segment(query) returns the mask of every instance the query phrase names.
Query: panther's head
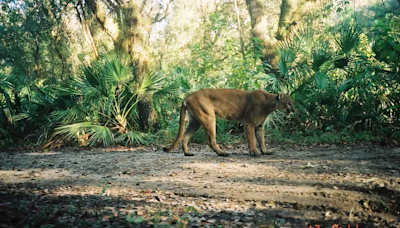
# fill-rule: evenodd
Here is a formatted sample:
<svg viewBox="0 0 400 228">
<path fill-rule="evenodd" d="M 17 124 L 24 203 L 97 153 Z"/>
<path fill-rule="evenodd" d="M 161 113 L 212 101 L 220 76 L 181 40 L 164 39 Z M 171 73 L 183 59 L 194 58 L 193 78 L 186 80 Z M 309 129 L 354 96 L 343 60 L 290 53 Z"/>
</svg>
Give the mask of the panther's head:
<svg viewBox="0 0 400 228">
<path fill-rule="evenodd" d="M 292 97 L 290 95 L 279 93 L 281 94 L 277 95 L 277 109 L 288 114 L 296 111 Z"/>
</svg>

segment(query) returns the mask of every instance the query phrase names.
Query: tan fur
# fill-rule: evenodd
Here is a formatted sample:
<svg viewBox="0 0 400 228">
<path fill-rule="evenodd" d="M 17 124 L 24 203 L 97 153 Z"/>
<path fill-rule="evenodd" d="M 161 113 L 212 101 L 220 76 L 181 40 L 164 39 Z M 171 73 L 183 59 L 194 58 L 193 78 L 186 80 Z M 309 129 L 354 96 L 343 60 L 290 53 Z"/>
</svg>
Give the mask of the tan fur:
<svg viewBox="0 0 400 228">
<path fill-rule="evenodd" d="M 180 141 L 182 141 L 182 148 L 186 156 L 194 156 L 188 151 L 187 144 L 190 139 L 202 125 L 205 130 L 207 137 L 209 146 L 220 156 L 228 156 L 229 154 L 221 150 L 216 142 L 216 117 L 243 123 L 249 146 L 250 154 L 258 156 L 257 143 L 258 142 L 262 154 L 267 154 L 264 137 L 264 125 L 269 114 L 277 109 L 286 112 L 294 112 L 295 109 L 292 98 L 288 95 L 280 94 L 278 95 L 269 93 L 263 90 L 250 91 L 230 89 L 203 89 L 195 92 L 187 96 L 182 103 L 180 117 L 180 123 L 178 135 L 173 145 L 169 148 L 164 148 L 164 151 L 169 152 L 176 148 Z M 185 116 L 187 110 L 189 117 L 189 123 L 185 130 Z"/>
</svg>

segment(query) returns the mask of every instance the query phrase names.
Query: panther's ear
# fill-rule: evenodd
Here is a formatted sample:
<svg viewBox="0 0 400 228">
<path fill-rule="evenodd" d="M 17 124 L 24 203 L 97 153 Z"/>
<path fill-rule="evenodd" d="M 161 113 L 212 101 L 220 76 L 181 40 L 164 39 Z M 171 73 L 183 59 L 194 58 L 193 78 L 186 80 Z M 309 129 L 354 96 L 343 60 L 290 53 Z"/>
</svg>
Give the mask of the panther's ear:
<svg viewBox="0 0 400 228">
<path fill-rule="evenodd" d="M 283 98 L 283 94 L 281 93 L 277 95 L 276 100 L 276 108 L 278 108 L 280 100 Z"/>
</svg>

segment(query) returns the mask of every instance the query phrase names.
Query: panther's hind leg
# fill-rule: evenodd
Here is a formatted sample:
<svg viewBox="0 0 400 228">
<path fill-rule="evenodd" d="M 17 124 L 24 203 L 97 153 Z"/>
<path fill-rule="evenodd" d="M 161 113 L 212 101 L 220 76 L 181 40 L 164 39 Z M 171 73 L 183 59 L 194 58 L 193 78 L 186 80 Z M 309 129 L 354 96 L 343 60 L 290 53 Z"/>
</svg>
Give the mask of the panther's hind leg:
<svg viewBox="0 0 400 228">
<path fill-rule="evenodd" d="M 208 117 L 200 121 L 202 122 L 202 123 L 208 138 L 209 144 L 210 147 L 220 156 L 229 156 L 229 154 L 221 150 L 216 141 L 216 124 L 215 115 L 206 116 Z"/>
<path fill-rule="evenodd" d="M 194 154 L 189 152 L 188 149 L 188 145 L 187 147 L 188 142 L 201 126 L 201 123 L 195 118 L 191 116 L 190 117 L 189 123 L 186 129 L 184 137 L 182 141 L 182 148 L 184 152 L 185 156 L 194 156 Z"/>
</svg>

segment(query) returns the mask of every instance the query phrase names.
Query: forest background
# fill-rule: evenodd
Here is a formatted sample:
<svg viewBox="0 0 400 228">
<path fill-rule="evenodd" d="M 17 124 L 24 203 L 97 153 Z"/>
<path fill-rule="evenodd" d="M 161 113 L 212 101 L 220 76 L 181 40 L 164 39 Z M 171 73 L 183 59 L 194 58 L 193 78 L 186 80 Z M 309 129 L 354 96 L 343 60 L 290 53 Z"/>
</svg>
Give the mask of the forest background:
<svg viewBox="0 0 400 228">
<path fill-rule="evenodd" d="M 361 140 L 388 140 L 395 143 L 400 134 L 399 116 L 400 10 L 400 0 L 280 0 L 144 0 L 140 1 L 110 0 L 0 0 L 0 143 L 2 147 L 19 145 L 57 147 L 65 145 L 102 146 L 148 144 L 156 142 L 160 145 L 173 140 L 178 129 L 179 108 L 184 96 L 201 88 L 231 88 L 251 90 L 262 89 L 274 93 L 291 93 L 298 111 L 288 119 L 278 111 L 270 116 L 266 126 L 269 141 L 303 144 L 318 142 L 346 143 Z M 224 143 L 243 142 L 242 125 L 217 119 L 217 141 Z M 204 142 L 206 137 L 202 131 L 192 141 Z"/>
</svg>

